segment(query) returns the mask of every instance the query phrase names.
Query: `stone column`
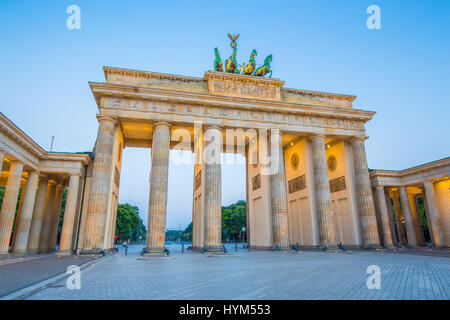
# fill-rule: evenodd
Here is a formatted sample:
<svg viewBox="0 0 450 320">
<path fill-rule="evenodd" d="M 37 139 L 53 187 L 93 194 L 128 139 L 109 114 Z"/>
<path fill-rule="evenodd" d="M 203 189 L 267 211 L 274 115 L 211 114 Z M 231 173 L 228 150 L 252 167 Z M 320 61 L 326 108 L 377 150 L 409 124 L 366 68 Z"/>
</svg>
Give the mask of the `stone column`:
<svg viewBox="0 0 450 320">
<path fill-rule="evenodd" d="M 278 154 L 278 159 L 271 157 L 271 161 L 278 161 L 278 171 L 270 176 L 271 194 L 272 225 L 273 231 L 273 244 L 283 250 L 289 249 L 289 234 L 288 215 L 287 200 L 286 183 L 284 161 L 284 154 L 281 139 L 281 135 L 280 133 L 279 146 L 274 146 L 276 149 L 271 148 L 271 153 L 274 149 Z"/>
<path fill-rule="evenodd" d="M 430 233 L 432 242 L 435 247 L 440 247 L 444 246 L 444 237 L 443 232 L 441 226 L 441 221 L 438 209 L 436 205 L 436 200 L 434 191 L 433 182 L 431 181 L 426 181 L 424 183 L 426 206 L 427 212 L 425 213 L 429 216 L 429 220 L 431 224 L 431 228 Z"/>
<path fill-rule="evenodd" d="M 393 246 L 390 224 L 388 209 L 386 201 L 386 197 L 384 187 L 382 186 L 377 186 L 376 189 L 377 193 L 377 197 L 379 205 L 380 216 L 382 233 L 384 241 L 383 245 L 388 248 L 392 248 Z"/>
<path fill-rule="evenodd" d="M 400 186 L 399 188 L 400 198 L 405 224 L 407 239 L 407 245 L 411 247 L 417 247 L 417 241 L 415 229 L 414 227 L 412 215 L 410 207 L 408 195 L 406 186 Z"/>
<path fill-rule="evenodd" d="M 112 118 L 100 116 L 98 118 L 99 123 L 98 134 L 96 144 L 91 182 L 88 208 L 87 209 L 87 219 L 84 234 L 83 248 L 80 253 L 92 253 L 96 254 L 101 253 L 103 249 L 108 201 L 110 194 L 110 189 L 111 169 L 113 164 L 114 136 L 116 121 Z"/>
<path fill-rule="evenodd" d="M 204 211 L 205 217 L 205 250 L 211 252 L 222 252 L 221 209 L 221 163 L 222 141 L 222 130 L 220 127 L 212 126 L 207 128 L 206 127 L 204 141 L 205 141 L 204 158 L 203 167 L 205 171 L 205 195 L 204 199 L 205 203 Z"/>
<path fill-rule="evenodd" d="M 402 222 L 402 218 L 404 219 L 403 213 L 402 210 L 400 203 L 399 196 L 397 192 L 394 192 L 393 195 L 394 209 L 395 207 L 396 222 L 398 235 L 398 239 L 401 244 L 406 245 L 407 240 L 406 239 L 404 224 Z"/>
<path fill-rule="evenodd" d="M 31 224 L 30 232 L 28 240 L 28 244 L 27 249 L 28 254 L 37 254 L 39 246 L 39 241 L 42 227 L 45 205 L 47 191 L 48 185 L 48 178 L 44 176 L 39 179 L 38 187 L 36 197 Z"/>
<path fill-rule="evenodd" d="M 10 170 L 7 182 L 6 188 L 0 213 L 0 254 L 8 254 L 9 250 L 9 246 L 11 238 L 11 231 L 13 226 L 16 210 L 21 180 L 23 169 L 24 164 L 18 161 L 10 161 Z"/>
<path fill-rule="evenodd" d="M 325 135 L 313 135 L 311 138 L 313 153 L 314 181 L 317 207 L 320 229 L 320 239 L 322 247 L 336 247 L 337 245 L 332 206 L 331 194 L 329 181 L 325 145 Z"/>
<path fill-rule="evenodd" d="M 51 226 L 51 221 L 52 221 L 55 198 L 56 186 L 56 182 L 51 179 L 48 183 L 46 198 L 45 202 L 44 211 L 41 230 L 39 240 L 39 253 L 46 253 L 48 250 L 48 242 Z"/>
<path fill-rule="evenodd" d="M 5 152 L 2 150 L 0 150 L 0 174 L 2 169 L 4 157 L 5 156 Z"/>
<path fill-rule="evenodd" d="M 27 254 L 27 249 L 28 241 L 32 222 L 33 212 L 38 186 L 39 171 L 34 171 L 29 174 L 25 193 L 20 215 L 20 221 L 17 221 L 18 225 L 17 229 L 15 231 L 16 235 L 14 240 L 13 251 L 14 254 Z"/>
<path fill-rule="evenodd" d="M 387 209 L 390 226 L 390 230 L 391 232 L 392 238 L 394 245 L 398 245 L 399 239 L 398 241 L 398 236 L 396 231 L 397 227 L 396 228 L 397 224 L 393 219 L 394 215 L 393 215 L 391 199 L 390 195 L 388 190 L 385 190 L 385 200 L 387 205 Z"/>
<path fill-rule="evenodd" d="M 78 199 L 78 195 L 80 176 L 75 174 L 70 176 L 65 208 L 64 217 L 60 240 L 59 250 L 59 254 L 64 255 L 70 255 L 72 251 L 72 245 L 73 235 L 75 224 L 76 211 Z"/>
<path fill-rule="evenodd" d="M 152 159 L 151 163 L 150 182 L 149 204 L 148 213 L 148 227 L 146 245 L 145 250 L 147 254 L 163 254 L 165 249 L 166 216 L 167 204 L 168 174 L 170 143 L 170 124 L 163 122 L 156 122 L 153 128 L 153 137 L 151 155 Z"/>
<path fill-rule="evenodd" d="M 365 137 L 358 137 L 354 139 L 352 144 L 353 148 L 353 155 L 357 196 L 359 212 L 363 236 L 363 243 L 364 247 L 380 247 L 376 217 L 374 205 L 368 168 L 364 143 Z"/>
<path fill-rule="evenodd" d="M 56 250 L 57 235 L 58 235 L 59 220 L 61 213 L 62 205 L 62 201 L 64 190 L 63 185 L 59 184 L 56 187 L 54 203 L 53 212 L 50 225 L 50 231 L 48 245 L 48 249 L 51 253 L 52 252 Z"/>
</svg>

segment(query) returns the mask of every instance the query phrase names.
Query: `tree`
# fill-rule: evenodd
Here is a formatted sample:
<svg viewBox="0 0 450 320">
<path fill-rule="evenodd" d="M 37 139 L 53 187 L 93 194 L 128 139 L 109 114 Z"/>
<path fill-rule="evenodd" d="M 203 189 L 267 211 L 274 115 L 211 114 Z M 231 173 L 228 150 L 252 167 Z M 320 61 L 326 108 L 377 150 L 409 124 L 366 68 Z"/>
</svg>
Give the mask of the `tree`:
<svg viewBox="0 0 450 320">
<path fill-rule="evenodd" d="M 130 239 L 131 241 L 135 241 L 139 239 L 139 237 L 145 238 L 146 234 L 146 229 L 141 218 L 139 216 L 139 211 L 138 207 L 126 203 L 124 204 L 119 204 L 117 210 L 116 227 L 115 234 L 121 239 Z"/>
<path fill-rule="evenodd" d="M 246 227 L 246 203 L 243 199 L 231 205 L 226 207 L 222 207 L 222 227 L 223 239 L 238 239 L 243 227 Z"/>
</svg>

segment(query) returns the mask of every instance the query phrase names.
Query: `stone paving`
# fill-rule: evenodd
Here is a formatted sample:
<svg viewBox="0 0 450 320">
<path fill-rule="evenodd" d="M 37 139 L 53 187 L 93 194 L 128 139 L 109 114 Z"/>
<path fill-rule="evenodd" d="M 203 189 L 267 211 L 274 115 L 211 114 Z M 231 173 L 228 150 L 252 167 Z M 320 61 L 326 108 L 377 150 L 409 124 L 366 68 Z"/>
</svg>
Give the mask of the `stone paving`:
<svg viewBox="0 0 450 320">
<path fill-rule="evenodd" d="M 10 293 L 29 286 L 57 275 L 63 273 L 69 265 L 80 265 L 94 259 L 92 256 L 78 256 L 58 257 L 54 254 L 42 256 L 34 256 L 12 259 L 1 261 L 0 266 L 0 297 L 4 296 Z"/>
<path fill-rule="evenodd" d="M 227 246 L 232 255 L 220 257 L 212 257 L 189 251 L 182 254 L 179 245 L 168 245 L 172 257 L 149 260 L 137 260 L 138 254 L 143 246 L 131 246 L 127 256 L 121 251 L 117 254 L 103 259 L 93 266 L 81 272 L 81 290 L 69 290 L 64 286 L 65 280 L 61 280 L 59 284 L 40 291 L 27 299 L 230 299 L 441 299 L 448 300 L 450 296 L 450 259 L 445 257 L 423 256 L 381 252 L 354 251 L 350 253 L 340 252 L 336 253 L 315 251 L 291 252 L 248 251 L 240 248 L 236 254 L 233 246 Z M 367 267 L 375 264 L 381 268 L 381 289 L 368 289 L 366 283 L 370 275 L 366 273 Z"/>
</svg>

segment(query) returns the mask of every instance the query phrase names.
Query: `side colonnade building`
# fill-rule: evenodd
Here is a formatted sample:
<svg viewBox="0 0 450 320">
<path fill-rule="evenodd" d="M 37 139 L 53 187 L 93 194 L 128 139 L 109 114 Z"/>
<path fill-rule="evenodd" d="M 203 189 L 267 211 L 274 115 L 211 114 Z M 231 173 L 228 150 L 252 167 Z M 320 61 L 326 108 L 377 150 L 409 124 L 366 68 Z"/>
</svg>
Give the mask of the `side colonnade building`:
<svg viewBox="0 0 450 320">
<path fill-rule="evenodd" d="M 14 232 L 10 252 L 36 252 L 54 249 L 54 225 L 63 188 L 69 187 L 60 244 L 60 251 L 87 254 L 99 254 L 113 249 L 123 151 L 125 147 L 151 148 L 151 164 L 146 255 L 164 254 L 166 225 L 169 155 L 171 149 L 193 152 L 195 160 L 193 176 L 193 249 L 213 252 L 222 250 L 221 208 L 221 153 L 236 153 L 245 157 L 246 165 L 247 238 L 250 249 L 285 249 L 295 246 L 303 248 L 336 248 L 339 244 L 353 248 L 368 248 L 391 247 L 400 243 L 412 246 L 423 245 L 412 205 L 411 194 L 424 194 L 433 247 L 450 245 L 449 175 L 450 157 L 418 169 L 410 169 L 398 172 L 377 170 L 369 172 L 365 149 L 365 123 L 373 118 L 374 112 L 353 108 L 355 96 L 285 88 L 282 80 L 212 71 L 208 71 L 200 78 L 108 67 L 104 67 L 106 81 L 89 83 L 98 108 L 97 118 L 99 123 L 97 138 L 92 155 L 47 153 L 21 132 L 23 142 L 8 146 L 10 131 L 22 132 L 10 123 L 14 130 L 1 129 L 2 137 L 0 148 L 9 163 L 3 162 L 2 183 L 7 185 L 0 218 L 3 253 L 7 253 L 13 225 L 13 208 L 21 184 L 37 187 L 36 192 L 29 192 L 27 186 Z M 397 240 L 396 224 L 390 202 L 399 193 L 400 209 L 395 211 L 404 227 L 408 242 Z M 39 240 L 31 240 L 39 230 Z M 10 151 L 24 149 L 23 153 Z"/>
<path fill-rule="evenodd" d="M 59 222 L 64 191 L 67 190 L 64 219 L 59 246 L 60 254 L 70 254 L 74 251 L 77 240 L 77 232 L 81 201 L 83 197 L 85 172 L 91 162 L 90 155 L 81 153 L 65 153 L 47 152 L 29 137 L 0 112 L 0 165 L 1 169 L 0 186 L 6 186 L 0 213 L 0 257 L 11 253 L 22 255 L 51 252 L 56 250 Z M 15 214 L 19 200 L 18 215 Z"/>
</svg>

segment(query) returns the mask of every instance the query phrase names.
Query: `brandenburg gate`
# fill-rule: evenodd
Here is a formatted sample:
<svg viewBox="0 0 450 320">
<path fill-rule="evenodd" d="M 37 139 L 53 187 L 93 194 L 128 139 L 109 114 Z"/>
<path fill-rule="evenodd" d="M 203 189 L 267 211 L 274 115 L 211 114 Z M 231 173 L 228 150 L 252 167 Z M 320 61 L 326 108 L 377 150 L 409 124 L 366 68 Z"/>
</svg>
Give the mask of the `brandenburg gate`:
<svg viewBox="0 0 450 320">
<path fill-rule="evenodd" d="M 379 247 L 380 243 L 364 144 L 366 138 L 364 125 L 375 113 L 353 108 L 354 96 L 283 88 L 284 82 L 278 79 L 213 71 L 206 72 L 203 78 L 198 78 L 116 68 L 104 67 L 106 83 L 89 83 L 99 108 L 98 119 L 99 125 L 93 163 L 89 168 L 81 233 L 78 251 L 82 253 L 96 253 L 113 248 L 113 244 L 123 147 L 151 148 L 151 165 L 147 245 L 145 250 L 148 254 L 164 252 L 165 247 L 166 213 L 169 159 L 169 150 L 180 145 L 195 153 L 193 204 L 193 248 L 209 251 L 221 251 L 221 161 L 202 161 L 202 150 L 210 149 L 212 157 L 219 158 L 222 151 L 240 153 L 246 157 L 247 169 L 247 222 L 249 245 L 253 248 L 289 248 L 292 244 L 307 247 L 336 247 L 339 243 L 357 247 Z M 274 169 L 268 170 L 269 163 L 261 163 L 264 145 L 272 158 L 279 156 Z M 243 148 L 234 147 L 235 139 L 243 141 Z M 229 140 L 229 132 L 235 135 Z"/>
<path fill-rule="evenodd" d="M 433 247 L 448 247 L 450 239 L 450 157 L 400 171 L 368 169 L 365 148 L 365 124 L 375 113 L 353 108 L 354 96 L 285 88 L 281 80 L 238 72 L 222 72 L 220 61 L 216 59 L 215 71 L 208 71 L 200 78 L 108 67 L 104 68 L 106 82 L 90 84 L 98 109 L 98 133 L 93 152 L 67 153 L 45 151 L 0 112 L 0 185 L 6 186 L 0 214 L 0 256 L 35 254 L 56 251 L 61 256 L 75 253 L 98 254 L 113 250 L 123 151 L 125 147 L 151 148 L 151 162 L 147 241 L 143 256 L 165 255 L 166 210 L 168 186 L 169 150 L 181 150 L 195 158 L 193 177 L 193 249 L 210 252 L 222 252 L 221 207 L 221 173 L 222 157 L 233 153 L 242 155 L 246 165 L 247 241 L 251 249 L 331 248 L 341 245 L 351 248 L 366 248 L 427 245 L 429 240 Z M 424 199 L 428 231 L 423 229 L 417 199 Z M 63 222 L 58 229 L 65 188 L 67 192 Z"/>
</svg>

